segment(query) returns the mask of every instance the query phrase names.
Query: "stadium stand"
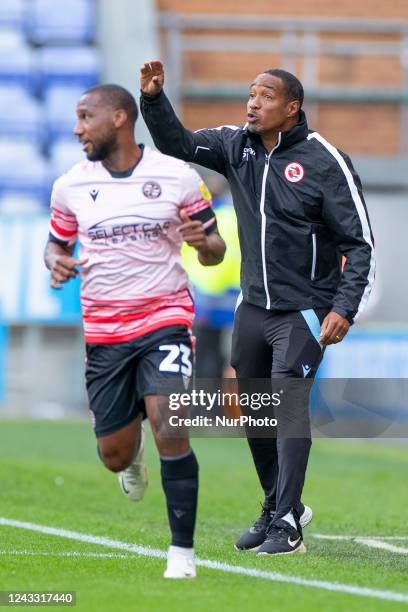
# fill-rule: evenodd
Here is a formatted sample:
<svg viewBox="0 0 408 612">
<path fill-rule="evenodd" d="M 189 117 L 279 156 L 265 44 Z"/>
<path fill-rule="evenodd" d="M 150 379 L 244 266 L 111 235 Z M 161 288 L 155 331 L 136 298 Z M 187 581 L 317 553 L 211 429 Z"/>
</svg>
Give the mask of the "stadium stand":
<svg viewBox="0 0 408 612">
<path fill-rule="evenodd" d="M 20 85 L 11 85 L 0 84 L 0 133 L 3 137 L 18 138 L 32 141 L 38 144 L 39 149 L 42 149 L 43 129 L 43 120 L 41 106 L 40 102 L 28 94 L 24 87 Z"/>
<path fill-rule="evenodd" d="M 70 0 L 64 3 L 63 9 L 60 3 L 53 0 L 32 0 L 29 4 L 28 19 L 28 32 L 30 40 L 36 44 L 46 44 L 62 42 L 92 42 L 95 34 L 95 6 L 93 0 Z"/>
<path fill-rule="evenodd" d="M 43 211 L 43 203 L 42 198 L 36 196 L 28 193 L 16 191 L 6 191 L 0 195 L 0 216 L 11 215 L 36 215 Z"/>
<path fill-rule="evenodd" d="M 72 142 L 76 102 L 83 91 L 98 82 L 100 71 L 99 50 L 94 42 L 96 26 L 96 0 L 64 0 L 64 6 L 54 0 L 1 0 L 0 5 L 0 214 L 15 212 L 38 211 L 40 202 L 44 212 L 47 208 L 52 181 L 70 165 L 82 157 L 80 148 Z"/>
<path fill-rule="evenodd" d="M 47 162 L 38 151 L 36 144 L 25 141 L 21 142 L 4 138 L 0 140 L 0 193 L 5 191 L 12 192 L 23 192 L 41 198 L 45 201 L 49 192 L 48 177 L 48 166 Z"/>
<path fill-rule="evenodd" d="M 40 78 L 42 91 L 46 91 L 50 87 L 57 84 L 70 85 L 77 85 L 84 89 L 90 87 L 97 81 L 99 72 L 99 60 L 97 51 L 91 47 L 60 47 L 52 46 L 50 47 L 45 47 L 38 52 L 38 67 Z"/>
<path fill-rule="evenodd" d="M 195 2 L 180 0 L 157 0 L 164 57 L 166 61 L 166 88 L 172 102 L 177 106 L 185 125 L 194 130 L 207 126 L 224 124 L 226 116 L 229 123 L 240 125 L 244 120 L 242 101 L 246 98 L 250 79 L 267 67 L 279 67 L 296 73 L 305 87 L 305 105 L 310 127 L 324 134 L 327 139 L 352 155 L 364 183 L 375 188 L 408 187 L 408 175 L 394 170 L 407 164 L 408 152 L 408 28 L 408 4 L 405 0 L 384 4 L 363 0 L 338 3 L 310 0 L 294 3 L 273 3 L 273 10 L 270 0 L 257 0 L 251 3 L 238 3 L 234 0 L 202 0 Z"/>
<path fill-rule="evenodd" d="M 44 108 L 47 120 L 48 128 L 48 141 L 50 143 L 59 138 L 67 138 L 71 136 L 75 121 L 75 111 L 77 102 L 85 88 L 62 85 L 51 86 L 46 93 Z"/>
<path fill-rule="evenodd" d="M 80 146 L 76 140 L 72 139 L 68 139 L 61 139 L 54 142 L 50 151 L 50 177 L 52 182 L 59 176 L 66 172 L 75 164 L 83 158 Z"/>
<path fill-rule="evenodd" d="M 3 0 L 0 4 L 0 27 L 4 27 L 4 26 L 12 28 L 23 29 L 25 21 L 27 4 L 25 0 Z"/>
<path fill-rule="evenodd" d="M 23 86 L 30 92 L 34 92 L 35 80 L 35 56 L 32 50 L 24 38 L 22 32 L 16 30 L 6 29 L 0 30 L 0 83 L 19 84 Z"/>
<path fill-rule="evenodd" d="M 11 27 L 22 30 L 24 26 L 25 22 L 26 12 L 27 5 L 26 0 L 3 0 L 0 4 L 0 27 Z"/>
</svg>

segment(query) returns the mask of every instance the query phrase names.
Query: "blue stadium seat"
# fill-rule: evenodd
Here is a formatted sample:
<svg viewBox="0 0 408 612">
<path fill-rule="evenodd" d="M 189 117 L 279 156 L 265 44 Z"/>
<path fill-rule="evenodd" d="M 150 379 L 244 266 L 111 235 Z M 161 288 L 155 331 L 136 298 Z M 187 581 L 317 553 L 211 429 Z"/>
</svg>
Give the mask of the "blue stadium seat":
<svg viewBox="0 0 408 612">
<path fill-rule="evenodd" d="M 84 154 L 78 141 L 71 139 L 60 139 L 53 143 L 50 153 L 50 173 L 52 181 L 54 180 L 69 170 L 74 165 L 85 158 Z"/>
<path fill-rule="evenodd" d="M 62 86 L 57 85 L 52 87 L 47 91 L 45 101 L 45 109 L 46 121 L 48 129 L 48 138 L 50 143 L 59 138 L 67 138 L 72 137 L 76 119 L 76 109 L 77 103 L 83 92 L 83 88 Z"/>
<path fill-rule="evenodd" d="M 21 142 L 14 140 L 2 139 L 0 142 L 0 194 L 6 192 L 21 192 L 32 195 L 39 198 L 45 202 L 48 196 L 49 192 L 48 164 L 39 153 L 35 144 L 28 142 Z"/>
<path fill-rule="evenodd" d="M 35 43 L 40 44 L 50 44 L 63 41 L 78 42 L 90 42 L 94 39 L 95 31 L 95 4 L 93 0 L 65 0 L 63 2 L 56 0 L 31 0 L 29 7 L 28 18 L 28 30 L 30 39 Z"/>
<path fill-rule="evenodd" d="M 43 136 L 43 123 L 42 108 L 39 102 L 33 97 L 28 95 L 27 91 L 22 87 L 18 85 L 11 85 L 7 86 L 0 83 L 0 138 L 8 136 L 37 142 L 40 147 Z"/>
<path fill-rule="evenodd" d="M 98 51 L 94 48 L 90 47 L 65 47 L 46 47 L 38 51 L 38 69 L 40 74 L 41 84 L 41 88 L 46 91 L 50 87 L 57 84 L 70 85 L 76 85 L 85 89 L 90 87 L 98 82 L 99 78 L 100 63 Z"/>
<path fill-rule="evenodd" d="M 46 206 L 46 202 L 34 194 L 24 192 L 12 191 L 6 191 L 0 194 L 0 216 L 4 215 L 25 214 L 23 215 L 32 214 L 38 214 L 44 212 Z"/>
<path fill-rule="evenodd" d="M 36 81 L 35 62 L 35 57 L 34 53 L 26 42 L 21 33 L 14 30 L 0 30 L 0 84 L 3 83 L 11 84 L 15 83 L 23 86 L 29 91 L 33 93 Z"/>
<path fill-rule="evenodd" d="M 11 27 L 22 30 L 24 26 L 26 14 L 26 10 L 27 6 L 26 0 L 1 0 L 0 5 L 0 27 L 6 26 Z"/>
</svg>

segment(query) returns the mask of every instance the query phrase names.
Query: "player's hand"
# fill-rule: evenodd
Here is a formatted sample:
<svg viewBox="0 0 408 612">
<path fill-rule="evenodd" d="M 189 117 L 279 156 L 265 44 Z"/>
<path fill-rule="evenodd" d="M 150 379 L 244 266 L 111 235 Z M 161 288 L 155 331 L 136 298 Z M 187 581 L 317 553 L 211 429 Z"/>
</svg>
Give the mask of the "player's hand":
<svg viewBox="0 0 408 612">
<path fill-rule="evenodd" d="M 54 258 L 50 269 L 51 275 L 50 287 L 57 289 L 60 289 L 64 286 L 60 283 L 66 283 L 69 279 L 74 278 L 78 275 L 79 271 L 76 266 L 81 266 L 88 262 L 88 258 L 76 259 L 67 255 L 59 255 Z"/>
<path fill-rule="evenodd" d="M 145 62 L 140 71 L 140 85 L 141 91 L 145 94 L 152 96 L 159 94 L 163 88 L 164 82 L 164 73 L 163 64 L 158 60 L 152 60 L 149 62 Z"/>
<path fill-rule="evenodd" d="M 181 234 L 183 239 L 188 245 L 193 247 L 200 251 L 201 250 L 207 248 L 207 237 L 205 233 L 204 226 L 202 222 L 198 220 L 191 220 L 187 213 L 182 209 L 180 212 L 180 217 L 183 222 L 183 224 L 177 228 L 180 234 Z"/>
<path fill-rule="evenodd" d="M 324 319 L 321 327 L 320 342 L 323 345 L 327 345 L 339 343 L 344 337 L 347 334 L 351 324 L 342 316 L 334 312 L 330 312 Z"/>
</svg>

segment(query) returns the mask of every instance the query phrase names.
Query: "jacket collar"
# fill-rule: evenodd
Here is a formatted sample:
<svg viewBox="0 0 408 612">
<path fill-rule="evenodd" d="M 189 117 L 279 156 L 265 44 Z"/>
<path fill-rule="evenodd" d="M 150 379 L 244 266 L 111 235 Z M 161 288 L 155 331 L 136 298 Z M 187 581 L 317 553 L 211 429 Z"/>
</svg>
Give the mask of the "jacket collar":
<svg viewBox="0 0 408 612">
<path fill-rule="evenodd" d="M 281 133 L 281 138 L 280 143 L 277 149 L 280 150 L 286 149 L 301 141 L 306 139 L 308 135 L 309 131 L 306 116 L 302 109 L 300 112 L 299 122 L 289 130 Z M 253 140 L 263 146 L 261 136 L 247 132 L 251 140 Z"/>
</svg>

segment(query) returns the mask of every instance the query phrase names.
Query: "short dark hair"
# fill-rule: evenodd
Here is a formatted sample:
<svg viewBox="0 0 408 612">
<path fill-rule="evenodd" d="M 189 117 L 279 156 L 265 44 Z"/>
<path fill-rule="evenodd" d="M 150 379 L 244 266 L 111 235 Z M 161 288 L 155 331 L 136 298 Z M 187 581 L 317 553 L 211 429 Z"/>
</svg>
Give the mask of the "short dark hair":
<svg viewBox="0 0 408 612">
<path fill-rule="evenodd" d="M 105 102 L 116 110 L 121 109 L 125 110 L 131 123 L 134 125 L 138 116 L 138 108 L 134 97 L 129 91 L 120 85 L 112 84 L 104 84 L 95 86 L 87 90 L 84 94 L 98 93 Z"/>
<path fill-rule="evenodd" d="M 286 97 L 288 102 L 294 100 L 298 100 L 301 108 L 304 100 L 304 90 L 302 84 L 298 78 L 291 73 L 281 69 L 269 69 L 264 71 L 264 73 L 269 74 L 276 77 L 281 79 L 284 84 L 286 92 Z"/>
</svg>

